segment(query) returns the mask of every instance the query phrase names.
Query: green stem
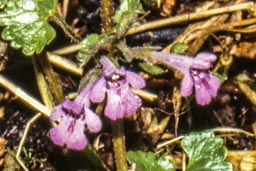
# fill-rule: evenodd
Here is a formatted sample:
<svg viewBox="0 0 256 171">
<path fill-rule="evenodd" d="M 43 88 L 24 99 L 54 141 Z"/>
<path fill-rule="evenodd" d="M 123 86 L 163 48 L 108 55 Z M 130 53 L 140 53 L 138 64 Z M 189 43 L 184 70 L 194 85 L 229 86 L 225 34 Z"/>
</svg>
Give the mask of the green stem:
<svg viewBox="0 0 256 171">
<path fill-rule="evenodd" d="M 125 139 L 123 124 L 123 120 L 121 119 L 122 120 L 113 121 L 111 122 L 113 138 L 112 140 L 113 142 L 115 158 L 116 168 L 117 171 L 127 171 L 128 169 L 126 158 L 126 154 Z M 112 17 L 114 13 L 114 9 L 112 0 L 101 0 L 101 9 L 102 29 L 102 33 L 106 33 L 110 31 L 112 26 L 114 25 L 114 22 Z M 111 46 L 110 45 L 109 49 L 112 49 L 112 43 Z"/>
<path fill-rule="evenodd" d="M 123 124 L 123 120 L 121 118 L 120 120 L 112 121 L 111 126 L 112 126 L 113 142 L 115 155 L 116 169 L 118 171 L 127 171 L 128 169 L 126 158 L 126 153 L 125 140 Z"/>
<path fill-rule="evenodd" d="M 51 17 L 51 18 L 54 22 L 60 26 L 67 36 L 71 38 L 71 41 L 72 39 L 75 43 L 79 43 L 81 39 L 76 33 L 74 33 L 72 28 L 67 24 L 63 18 L 60 18 L 62 17 L 58 15 L 60 14 L 56 14 Z"/>
</svg>

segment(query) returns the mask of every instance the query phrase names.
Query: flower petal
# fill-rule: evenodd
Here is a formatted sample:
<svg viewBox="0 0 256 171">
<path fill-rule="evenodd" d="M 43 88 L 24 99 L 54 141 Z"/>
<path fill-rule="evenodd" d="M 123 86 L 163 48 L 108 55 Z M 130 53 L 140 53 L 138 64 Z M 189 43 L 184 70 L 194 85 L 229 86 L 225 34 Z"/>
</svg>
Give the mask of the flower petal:
<svg viewBox="0 0 256 171">
<path fill-rule="evenodd" d="M 66 132 L 64 131 L 68 130 L 66 128 L 66 123 L 65 125 L 63 121 L 62 123 L 61 123 L 57 126 L 50 129 L 50 137 L 53 142 L 57 145 L 63 146 L 65 144 L 66 138 Z"/>
<path fill-rule="evenodd" d="M 120 69 L 116 69 L 114 73 L 121 76 L 125 76 L 126 72 L 125 68 L 122 66 L 121 65 Z"/>
<path fill-rule="evenodd" d="M 66 141 L 67 148 L 73 149 L 76 150 L 80 150 L 84 149 L 88 142 L 88 141 L 84 133 L 84 127 L 85 123 L 79 119 L 78 119 L 74 125 L 73 132 L 68 132 L 69 134 L 68 139 Z"/>
<path fill-rule="evenodd" d="M 85 111 L 85 122 L 87 125 L 88 129 L 92 132 L 96 132 L 100 131 L 102 127 L 102 123 L 98 115 L 92 112 L 90 109 L 86 108 L 84 109 Z"/>
<path fill-rule="evenodd" d="M 60 104 L 55 107 L 54 108 L 50 115 L 50 119 L 53 121 L 58 121 L 56 120 L 60 119 L 61 116 L 65 115 L 65 113 L 62 108 L 62 104 Z"/>
<path fill-rule="evenodd" d="M 154 58 L 158 61 L 160 61 L 168 65 L 169 66 L 174 68 L 178 70 L 184 74 L 188 71 L 190 67 L 194 62 L 194 58 L 187 56 L 177 54 L 173 53 L 159 52 L 151 52 L 153 58 Z"/>
<path fill-rule="evenodd" d="M 83 106 L 75 101 L 70 101 L 69 99 L 65 99 L 61 104 L 62 104 L 62 108 L 69 112 L 74 114 L 79 115 L 82 113 Z"/>
<path fill-rule="evenodd" d="M 124 117 L 125 113 L 125 107 L 122 103 L 122 100 L 121 95 L 117 94 L 118 93 L 112 90 L 109 90 L 107 93 L 108 96 L 107 101 L 104 112 L 105 116 L 112 120 L 116 120 Z"/>
<path fill-rule="evenodd" d="M 199 81 L 200 83 L 195 84 L 196 91 L 195 89 L 197 103 L 198 103 L 202 105 L 206 105 L 206 104 L 210 103 L 212 97 L 215 97 L 220 86 L 220 82 L 218 78 L 215 76 L 209 73 L 205 72 L 201 72 L 200 74 L 199 72 L 199 77 L 200 77 Z M 199 84 L 199 86 L 196 85 Z"/>
<path fill-rule="evenodd" d="M 64 117 L 57 127 L 51 128 L 50 133 L 50 137 L 53 142 L 58 145 L 63 146 L 66 144 L 68 148 L 72 149 L 79 150 L 83 149 L 86 145 L 87 144 L 87 140 L 83 132 L 84 128 L 84 122 L 78 120 L 74 123 L 72 131 L 71 129 L 70 131 L 70 124 L 72 124 L 73 118 L 69 117 Z"/>
<path fill-rule="evenodd" d="M 96 83 L 92 89 L 89 96 L 90 96 L 90 98 L 92 102 L 100 102 L 104 100 L 106 88 L 106 79 L 103 77 L 101 77 Z"/>
<path fill-rule="evenodd" d="M 209 62 L 198 60 L 199 61 L 194 61 L 195 63 L 190 66 L 190 69 L 201 70 L 207 70 L 211 67 L 211 63 Z"/>
<path fill-rule="evenodd" d="M 97 80 L 98 82 L 98 80 L 97 76 L 92 76 L 88 82 L 86 84 L 79 92 L 75 99 L 74 100 L 75 103 L 81 104 L 81 106 L 86 107 L 88 108 L 90 105 L 89 95 L 96 82 Z"/>
<path fill-rule="evenodd" d="M 79 93 L 76 97 L 73 102 L 77 103 L 75 104 L 80 104 L 80 106 L 85 107 L 89 107 L 90 106 L 90 102 L 89 97 L 90 91 L 86 92 L 88 93 L 86 95 L 84 91 L 82 91 L 80 92 Z M 82 92 L 83 94 L 80 93 Z"/>
<path fill-rule="evenodd" d="M 199 86 L 195 86 L 195 95 L 197 103 L 201 105 L 205 105 L 210 103 L 211 99 L 211 95 L 209 94 L 207 86 L 203 85 L 205 84 L 200 84 Z"/>
<path fill-rule="evenodd" d="M 186 97 L 190 95 L 191 95 L 192 91 L 193 91 L 193 87 L 194 83 L 193 79 L 190 73 L 191 72 L 187 72 L 184 76 L 181 82 L 181 89 L 180 87 L 181 91 L 181 95 L 185 97 Z"/>
<path fill-rule="evenodd" d="M 116 69 L 115 65 L 105 56 L 102 56 L 100 62 L 101 60 L 101 62 L 103 66 L 103 71 L 105 76 L 108 77 L 114 73 Z"/>
<path fill-rule="evenodd" d="M 123 98 L 123 103 L 126 107 L 126 114 L 130 115 L 135 113 L 137 109 L 141 106 L 142 102 L 142 101 L 139 96 L 136 95 L 129 90 L 128 91 L 126 95 L 124 100 Z"/>
<path fill-rule="evenodd" d="M 217 94 L 219 88 L 221 84 L 219 79 L 215 76 L 209 73 L 209 78 L 208 83 L 210 87 L 209 92 L 209 94 L 213 97 L 215 97 Z"/>
<path fill-rule="evenodd" d="M 206 52 L 202 52 L 198 53 L 195 57 L 195 59 L 199 59 L 205 61 L 212 62 L 216 61 L 217 57 L 214 53 Z"/>
<path fill-rule="evenodd" d="M 145 87 L 146 84 L 144 79 L 139 75 L 136 73 L 130 71 L 126 71 L 126 78 L 130 85 L 135 88 L 140 89 L 144 87 Z"/>
<path fill-rule="evenodd" d="M 194 59 L 193 63 L 190 67 L 191 69 L 195 69 L 206 70 L 210 68 L 212 64 L 212 62 L 216 61 L 217 58 L 215 54 L 207 52 L 201 52 L 199 53 L 198 53 Z"/>
</svg>

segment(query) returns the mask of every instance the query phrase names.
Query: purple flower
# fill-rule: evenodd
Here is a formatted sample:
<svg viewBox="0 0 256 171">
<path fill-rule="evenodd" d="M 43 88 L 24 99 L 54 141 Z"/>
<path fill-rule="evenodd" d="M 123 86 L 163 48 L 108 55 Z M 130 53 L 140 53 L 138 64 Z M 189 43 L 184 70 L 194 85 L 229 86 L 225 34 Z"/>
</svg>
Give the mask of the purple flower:
<svg viewBox="0 0 256 171">
<path fill-rule="evenodd" d="M 50 137 L 53 142 L 58 145 L 63 146 L 66 144 L 67 148 L 76 150 L 80 150 L 84 149 L 88 142 L 85 133 L 84 135 L 85 124 L 91 132 L 97 132 L 101 129 L 102 125 L 100 118 L 88 108 L 90 104 L 88 95 L 90 90 L 92 86 L 92 81 L 90 81 L 83 89 L 73 101 L 66 99 L 60 104 L 56 106 L 50 116 L 51 121 L 58 121 L 59 123 L 57 126 L 50 129 Z"/>
<path fill-rule="evenodd" d="M 107 57 L 102 57 L 101 62 L 103 66 L 103 76 L 97 81 L 95 85 L 92 89 L 90 94 L 90 98 L 92 102 L 100 102 L 104 100 L 106 93 L 107 97 L 106 105 L 104 111 L 105 116 L 112 120 L 115 120 L 123 118 L 125 114 L 131 115 L 136 112 L 136 110 L 140 107 L 142 102 L 139 96 L 135 95 L 130 89 L 130 85 L 131 86 L 138 89 L 145 87 L 145 82 L 143 78 L 134 72 L 128 71 L 123 68 L 117 69 L 111 61 Z"/>
<path fill-rule="evenodd" d="M 189 96 L 192 92 L 194 86 L 195 91 L 195 95 L 197 103 L 203 105 L 210 103 L 212 97 L 215 97 L 220 86 L 220 82 L 218 78 L 207 71 L 211 67 L 213 62 L 215 62 L 217 58 L 215 54 L 204 52 L 198 53 L 194 58 L 186 56 L 175 54 L 160 52 L 152 52 L 152 56 L 157 60 L 166 64 L 178 70 L 184 74 L 184 78 L 182 79 L 181 86 L 181 92 L 182 96 Z"/>
</svg>

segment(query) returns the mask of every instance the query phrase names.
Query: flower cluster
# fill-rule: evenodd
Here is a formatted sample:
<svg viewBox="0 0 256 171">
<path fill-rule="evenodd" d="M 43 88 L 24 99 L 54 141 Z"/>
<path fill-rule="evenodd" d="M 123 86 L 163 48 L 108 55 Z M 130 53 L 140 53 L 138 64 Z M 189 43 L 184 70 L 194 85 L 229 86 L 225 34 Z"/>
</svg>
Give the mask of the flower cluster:
<svg viewBox="0 0 256 171">
<path fill-rule="evenodd" d="M 85 134 L 84 133 L 85 126 L 92 132 L 97 132 L 101 129 L 102 125 L 100 118 L 94 113 L 89 109 L 90 103 L 88 95 L 91 88 L 93 84 L 93 81 L 90 81 L 82 90 L 74 100 L 72 101 L 68 99 L 65 100 L 60 104 L 56 106 L 50 116 L 50 120 L 60 122 L 56 127 L 51 128 L 50 133 L 50 137 L 53 142 L 58 145 L 62 146 L 66 145 L 69 149 L 80 150 L 84 149 L 88 142 Z"/>
<path fill-rule="evenodd" d="M 102 57 L 101 61 L 103 68 L 103 75 L 97 82 L 91 80 L 82 90 L 73 101 L 66 99 L 60 104 L 56 106 L 50 116 L 51 121 L 57 121 L 58 125 L 50 129 L 50 137 L 54 143 L 61 146 L 65 145 L 71 149 L 80 150 L 84 148 L 87 144 L 87 139 L 84 133 L 85 126 L 87 126 L 88 130 L 92 132 L 97 132 L 101 129 L 102 125 L 101 121 L 98 115 L 94 113 L 89 109 L 90 105 L 90 98 L 92 102 L 100 102 L 104 100 L 106 93 L 107 95 L 107 99 L 106 106 L 104 112 L 105 116 L 112 120 L 122 119 L 126 114 L 130 115 L 136 112 L 136 110 L 140 107 L 142 102 L 141 99 L 130 90 L 130 86 L 138 89 L 144 87 L 145 83 L 144 79 L 137 74 L 131 71 L 127 71 L 122 67 L 118 70 L 111 61 L 107 57 Z"/>
<path fill-rule="evenodd" d="M 56 106 L 51 114 L 50 119 L 58 122 L 58 125 L 50 129 L 50 137 L 54 143 L 61 146 L 66 145 L 69 149 L 81 150 L 88 144 L 87 139 L 84 133 L 85 126 L 92 132 L 97 132 L 101 129 L 102 125 L 101 121 L 98 115 L 97 115 L 89 109 L 90 105 L 90 100 L 95 103 L 102 102 L 106 98 L 106 103 L 104 111 L 105 116 L 112 120 L 122 119 L 126 114 L 131 115 L 141 106 L 142 102 L 139 96 L 138 96 L 131 91 L 131 87 L 138 89 L 145 87 L 145 80 L 139 75 L 133 72 L 125 70 L 124 67 L 116 68 L 115 66 L 107 57 L 103 56 L 101 59 L 101 63 L 103 68 L 103 75 L 99 80 L 91 79 L 73 101 L 66 99 L 60 104 Z M 159 52 L 151 52 L 153 57 L 157 60 L 170 66 L 178 70 L 184 74 L 181 84 L 181 94 L 184 96 L 189 96 L 195 88 L 195 95 L 197 103 L 203 105 L 210 103 L 212 97 L 215 97 L 220 86 L 220 82 L 217 77 L 208 72 L 208 70 L 216 59 L 214 54 L 205 52 L 197 54 L 195 58 L 174 54 Z"/>
<path fill-rule="evenodd" d="M 107 94 L 107 100 L 106 105 L 104 111 L 105 116 L 112 120 L 115 120 L 123 118 L 125 114 L 132 115 L 141 105 L 141 99 L 130 90 L 130 86 L 139 89 L 145 87 L 145 81 L 142 77 L 135 73 L 130 71 L 125 70 L 123 67 L 117 69 L 111 61 L 105 57 L 101 57 L 101 61 L 103 68 L 103 75 L 98 81 L 93 88 L 90 93 L 90 98 L 92 102 L 102 102 Z"/>
<path fill-rule="evenodd" d="M 192 94 L 194 86 L 196 100 L 198 104 L 205 105 L 210 103 L 212 97 L 215 97 L 220 86 L 220 80 L 215 76 L 208 72 L 213 62 L 215 62 L 217 58 L 214 54 L 206 52 L 202 52 L 197 54 L 194 58 L 187 56 L 180 55 L 176 54 L 160 52 L 152 52 L 152 56 L 157 60 L 162 62 L 178 70 L 184 74 L 181 84 L 181 94 L 186 97 Z"/>
</svg>

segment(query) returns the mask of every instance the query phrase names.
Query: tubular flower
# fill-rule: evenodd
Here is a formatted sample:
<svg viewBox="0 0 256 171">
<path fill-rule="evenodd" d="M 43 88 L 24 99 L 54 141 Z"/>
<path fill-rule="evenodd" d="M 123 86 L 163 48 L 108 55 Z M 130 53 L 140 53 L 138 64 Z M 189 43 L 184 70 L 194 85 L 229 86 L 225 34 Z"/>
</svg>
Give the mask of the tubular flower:
<svg viewBox="0 0 256 171">
<path fill-rule="evenodd" d="M 58 145 L 62 146 L 66 145 L 68 149 L 80 150 L 84 149 L 88 142 L 86 135 L 84 134 L 85 124 L 89 130 L 89 131 L 93 132 L 97 132 L 101 129 L 102 125 L 100 118 L 94 113 L 89 109 L 90 104 L 89 99 L 89 92 L 92 86 L 92 81 L 86 85 L 73 101 L 66 99 L 60 104 L 56 106 L 50 116 L 51 121 L 58 121 L 58 125 L 50 129 L 50 137 L 53 142 Z"/>
<path fill-rule="evenodd" d="M 215 97 L 220 86 L 220 80 L 215 76 L 207 71 L 211 67 L 212 63 L 216 61 L 217 58 L 215 54 L 204 52 L 198 53 L 194 58 L 186 56 L 175 54 L 160 52 L 152 52 L 152 56 L 157 60 L 162 62 L 178 70 L 184 74 L 184 76 L 181 82 L 181 92 L 182 96 L 190 96 L 193 91 L 193 87 L 195 90 L 195 97 L 198 104 L 205 105 L 210 103 L 212 97 Z"/>
<path fill-rule="evenodd" d="M 139 96 L 135 95 L 129 88 L 132 87 L 139 89 L 145 87 L 145 80 L 140 76 L 134 72 L 128 71 L 123 68 L 117 69 L 111 61 L 105 57 L 101 57 L 101 61 L 103 68 L 103 75 L 96 83 L 92 89 L 90 93 L 90 98 L 92 102 L 100 102 L 104 100 L 105 96 L 107 97 L 106 105 L 104 111 L 105 116 L 112 120 L 122 119 L 126 114 L 130 115 L 136 112 L 137 109 L 141 106 L 142 102 Z"/>
</svg>

